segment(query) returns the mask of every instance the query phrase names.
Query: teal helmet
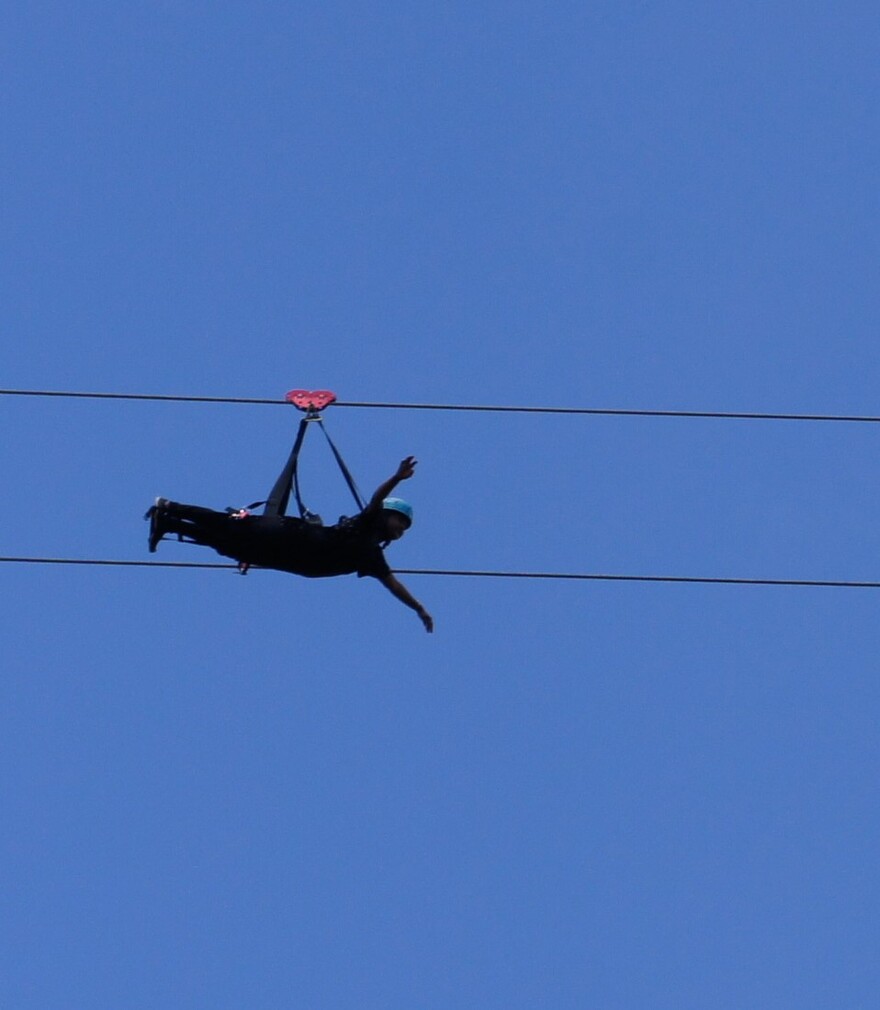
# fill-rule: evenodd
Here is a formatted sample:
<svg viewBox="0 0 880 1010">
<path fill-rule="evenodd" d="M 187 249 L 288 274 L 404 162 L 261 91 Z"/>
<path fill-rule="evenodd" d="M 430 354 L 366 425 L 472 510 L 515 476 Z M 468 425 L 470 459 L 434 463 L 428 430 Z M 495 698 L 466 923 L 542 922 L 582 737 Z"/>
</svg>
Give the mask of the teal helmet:
<svg viewBox="0 0 880 1010">
<path fill-rule="evenodd" d="M 402 515 L 406 518 L 408 526 L 412 524 L 413 518 L 413 511 L 412 507 L 409 503 L 402 499 L 394 497 L 390 497 L 383 500 L 382 507 L 383 511 L 389 511 L 396 512 Z"/>
</svg>

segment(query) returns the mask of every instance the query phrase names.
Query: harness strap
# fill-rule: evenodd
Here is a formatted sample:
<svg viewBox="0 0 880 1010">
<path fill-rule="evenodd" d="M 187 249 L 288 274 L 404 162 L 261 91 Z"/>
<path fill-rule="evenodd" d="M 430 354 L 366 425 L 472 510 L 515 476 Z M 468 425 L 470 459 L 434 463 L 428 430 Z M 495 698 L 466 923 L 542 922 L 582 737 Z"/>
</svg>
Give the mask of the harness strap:
<svg viewBox="0 0 880 1010">
<path fill-rule="evenodd" d="M 283 516 L 286 512 L 292 488 L 295 488 L 297 502 L 301 515 L 305 514 L 306 510 L 299 493 L 297 470 L 297 462 L 310 418 L 310 414 L 300 421 L 296 438 L 291 453 L 285 466 L 275 483 L 266 502 L 263 514 L 269 516 Z"/>
<path fill-rule="evenodd" d="M 330 437 L 322 421 L 320 426 L 339 466 L 342 473 L 360 511 L 366 507 L 366 503 L 361 494 L 353 478 L 335 444 Z"/>
</svg>

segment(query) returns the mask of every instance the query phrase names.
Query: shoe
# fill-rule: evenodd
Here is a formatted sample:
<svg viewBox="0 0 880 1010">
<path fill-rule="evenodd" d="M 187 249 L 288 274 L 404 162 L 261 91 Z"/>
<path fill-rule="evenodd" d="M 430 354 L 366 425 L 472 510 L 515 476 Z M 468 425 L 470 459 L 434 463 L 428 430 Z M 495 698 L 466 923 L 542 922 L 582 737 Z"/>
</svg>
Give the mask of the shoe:
<svg viewBox="0 0 880 1010">
<path fill-rule="evenodd" d="M 148 540 L 149 553 L 155 553 L 159 542 L 167 531 L 163 521 L 165 517 L 167 508 L 170 503 L 168 499 L 157 497 L 153 506 L 148 509 L 143 518 L 150 520 L 150 526 Z"/>
</svg>

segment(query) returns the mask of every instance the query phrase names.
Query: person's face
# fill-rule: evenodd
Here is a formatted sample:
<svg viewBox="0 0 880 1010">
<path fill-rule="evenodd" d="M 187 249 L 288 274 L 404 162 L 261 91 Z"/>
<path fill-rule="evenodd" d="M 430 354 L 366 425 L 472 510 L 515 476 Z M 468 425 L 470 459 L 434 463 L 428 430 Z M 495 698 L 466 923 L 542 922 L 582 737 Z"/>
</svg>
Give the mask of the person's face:
<svg viewBox="0 0 880 1010">
<path fill-rule="evenodd" d="M 400 513 L 393 511 L 387 511 L 383 513 L 384 523 L 384 532 L 386 540 L 395 541 L 401 538 L 408 528 L 408 523 L 405 517 Z"/>
</svg>

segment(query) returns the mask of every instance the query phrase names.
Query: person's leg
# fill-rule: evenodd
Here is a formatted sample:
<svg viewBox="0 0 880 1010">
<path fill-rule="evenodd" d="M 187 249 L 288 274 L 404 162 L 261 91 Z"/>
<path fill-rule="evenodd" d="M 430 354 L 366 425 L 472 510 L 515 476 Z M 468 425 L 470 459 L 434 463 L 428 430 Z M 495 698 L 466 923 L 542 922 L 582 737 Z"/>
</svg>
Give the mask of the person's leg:
<svg viewBox="0 0 880 1010">
<path fill-rule="evenodd" d="M 210 547 L 224 556 L 266 567 L 273 567 L 276 559 L 283 553 L 293 527 L 305 525 L 299 520 L 270 516 L 241 515 L 218 511 L 199 506 L 169 502 L 163 512 L 162 520 L 165 531 L 197 544 Z"/>
<path fill-rule="evenodd" d="M 167 513 L 160 521 L 163 534 L 172 534 L 198 544 L 214 547 L 219 535 L 222 529 L 218 527 L 212 528 L 206 524 L 181 519 Z"/>
<path fill-rule="evenodd" d="M 226 543 L 230 533 L 230 519 L 228 514 L 199 506 L 188 505 L 159 498 L 147 513 L 150 523 L 149 546 L 150 552 L 154 552 L 159 541 L 167 534 L 173 534 L 206 546 L 217 547 L 218 543 Z"/>
<path fill-rule="evenodd" d="M 209 528 L 218 528 L 228 521 L 230 513 L 226 512 L 221 512 L 205 507 L 164 500 L 158 507 L 170 517 L 192 521 Z"/>
<path fill-rule="evenodd" d="M 212 548 L 223 556 L 262 567 L 294 572 L 300 571 L 296 556 L 323 531 L 293 517 L 237 515 L 202 507 L 159 499 L 147 514 L 151 519 L 150 550 L 154 552 L 156 543 L 166 534 L 175 535 L 187 541 Z"/>
</svg>

